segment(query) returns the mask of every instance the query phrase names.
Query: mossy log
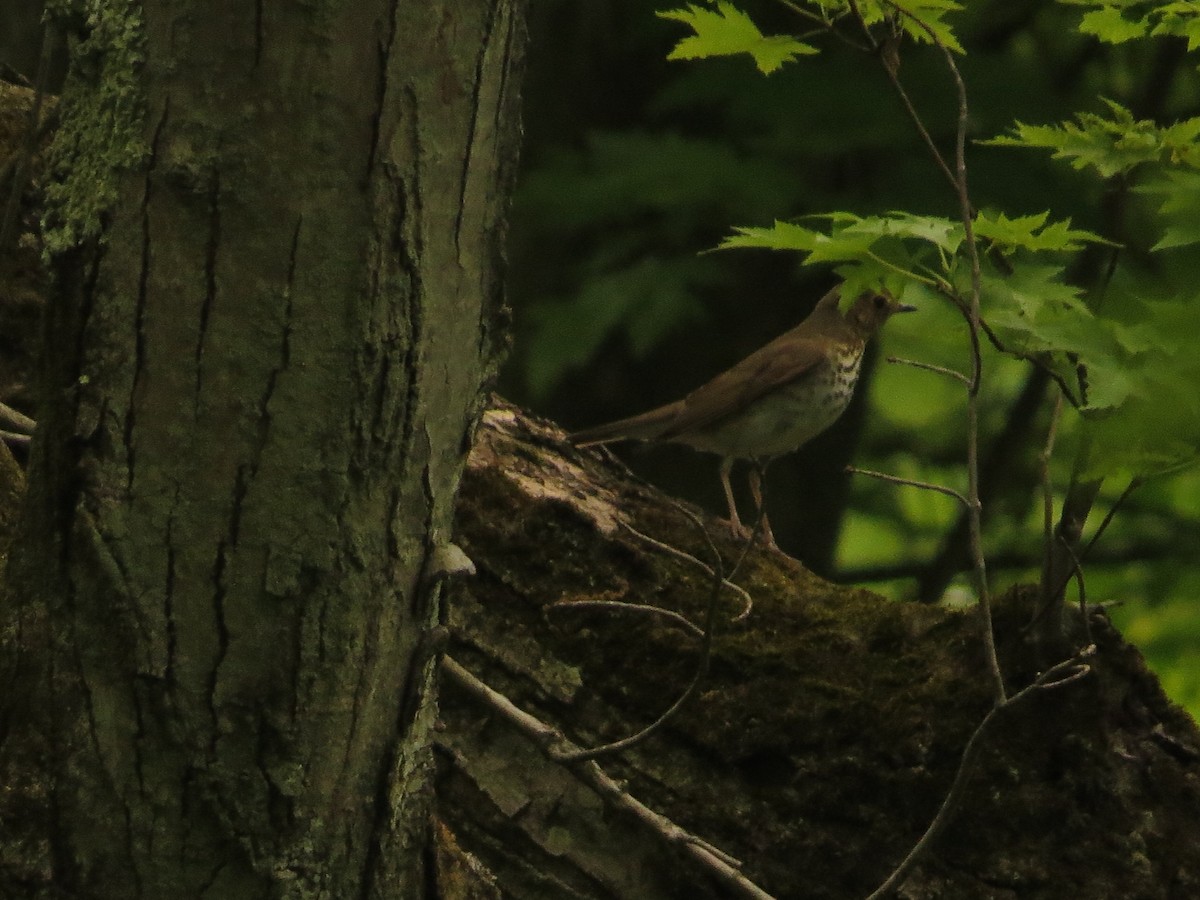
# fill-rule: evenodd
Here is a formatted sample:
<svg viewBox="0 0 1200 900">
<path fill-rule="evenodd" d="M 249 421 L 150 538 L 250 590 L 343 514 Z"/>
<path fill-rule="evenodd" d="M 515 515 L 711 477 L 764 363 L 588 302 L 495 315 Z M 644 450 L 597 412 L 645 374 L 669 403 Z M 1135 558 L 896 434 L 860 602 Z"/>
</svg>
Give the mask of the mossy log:
<svg viewBox="0 0 1200 900">
<path fill-rule="evenodd" d="M 948 790 L 965 745 L 991 704 L 975 612 L 888 601 L 867 591 L 823 582 L 785 556 L 755 545 L 733 579 L 754 598 L 750 615 L 738 620 L 744 601 L 729 588 L 719 592 L 711 663 L 696 696 L 662 729 L 632 749 L 598 760 L 632 795 L 736 860 L 750 880 L 777 898 L 859 898 L 877 887 L 925 830 Z M 728 571 L 744 546 L 723 524 L 662 495 L 598 453 L 574 450 L 556 427 L 499 402 L 484 417 L 459 496 L 458 539 L 478 571 L 449 594 L 449 655 L 518 705 L 586 747 L 622 737 L 652 722 L 682 693 L 697 668 L 701 640 L 673 620 L 646 610 L 612 607 L 607 600 L 661 607 L 703 623 L 715 580 L 701 568 L 646 539 L 677 548 L 712 568 L 714 548 Z M 1200 734 L 1098 609 L 1090 612 L 1096 651 L 1083 678 L 1037 693 L 997 715 L 951 823 L 898 893 L 907 898 L 1180 898 L 1200 896 L 1200 847 L 1194 824 L 1200 804 Z M 440 815 L 490 891 L 513 898 L 701 898 L 731 894 L 633 817 L 616 812 L 497 713 L 443 680 L 438 791 Z M 1032 598 L 1018 590 L 997 603 L 996 626 L 1008 687 L 1016 691 L 1034 679 L 1023 637 Z"/>
</svg>

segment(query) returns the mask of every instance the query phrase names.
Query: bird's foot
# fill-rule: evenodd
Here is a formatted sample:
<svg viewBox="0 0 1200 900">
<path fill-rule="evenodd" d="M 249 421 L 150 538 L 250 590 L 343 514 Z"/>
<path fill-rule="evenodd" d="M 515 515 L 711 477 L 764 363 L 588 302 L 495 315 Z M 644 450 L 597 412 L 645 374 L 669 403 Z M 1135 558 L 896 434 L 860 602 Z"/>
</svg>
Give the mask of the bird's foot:
<svg viewBox="0 0 1200 900">
<path fill-rule="evenodd" d="M 756 540 L 768 549 L 781 552 L 776 542 L 769 523 L 764 516 L 761 523 L 749 528 L 739 520 L 726 520 L 726 523 L 736 538 L 748 542 Z"/>
</svg>

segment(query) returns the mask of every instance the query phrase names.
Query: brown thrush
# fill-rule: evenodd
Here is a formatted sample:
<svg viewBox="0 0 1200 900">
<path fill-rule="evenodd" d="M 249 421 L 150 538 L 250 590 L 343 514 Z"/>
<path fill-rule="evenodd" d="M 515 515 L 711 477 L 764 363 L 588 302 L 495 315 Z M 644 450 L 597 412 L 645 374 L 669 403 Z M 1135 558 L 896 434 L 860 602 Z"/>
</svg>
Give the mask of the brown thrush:
<svg viewBox="0 0 1200 900">
<path fill-rule="evenodd" d="M 866 343 L 891 314 L 915 310 L 884 293 L 863 293 L 844 315 L 839 309 L 840 287 L 827 292 L 806 320 L 679 400 L 641 414 L 573 434 L 570 439 L 578 446 L 598 445 L 624 440 L 673 442 L 722 456 L 720 475 L 732 525 L 743 531 L 729 479 L 734 459 L 749 459 L 754 465 L 750 478 L 751 493 L 761 515 L 761 472 L 772 458 L 795 450 L 830 426 L 847 407 L 856 384 Z M 774 540 L 764 514 L 764 536 L 773 546 Z"/>
</svg>

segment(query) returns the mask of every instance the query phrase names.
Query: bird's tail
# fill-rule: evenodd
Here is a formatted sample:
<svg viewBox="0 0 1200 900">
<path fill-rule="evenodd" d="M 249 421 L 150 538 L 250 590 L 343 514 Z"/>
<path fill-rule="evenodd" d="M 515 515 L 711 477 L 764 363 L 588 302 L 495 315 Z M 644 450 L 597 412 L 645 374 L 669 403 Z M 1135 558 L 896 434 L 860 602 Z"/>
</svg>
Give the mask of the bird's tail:
<svg viewBox="0 0 1200 900">
<path fill-rule="evenodd" d="M 652 440 L 662 438 L 678 415 L 680 403 L 672 403 L 638 415 L 580 431 L 572 434 L 569 439 L 575 446 L 582 447 L 598 445 L 627 440 Z"/>
</svg>

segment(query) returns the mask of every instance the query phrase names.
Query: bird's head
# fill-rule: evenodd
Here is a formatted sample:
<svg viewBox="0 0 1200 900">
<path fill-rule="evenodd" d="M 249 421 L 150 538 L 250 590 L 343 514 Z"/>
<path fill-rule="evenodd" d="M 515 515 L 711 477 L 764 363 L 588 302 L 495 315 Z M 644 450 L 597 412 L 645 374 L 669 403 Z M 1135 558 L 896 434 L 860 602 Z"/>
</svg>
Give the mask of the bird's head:
<svg viewBox="0 0 1200 900">
<path fill-rule="evenodd" d="M 916 307 L 899 302 L 887 292 L 866 292 L 857 297 L 845 315 L 846 322 L 865 339 L 870 337 L 889 317 L 896 313 L 915 311 Z"/>
</svg>

